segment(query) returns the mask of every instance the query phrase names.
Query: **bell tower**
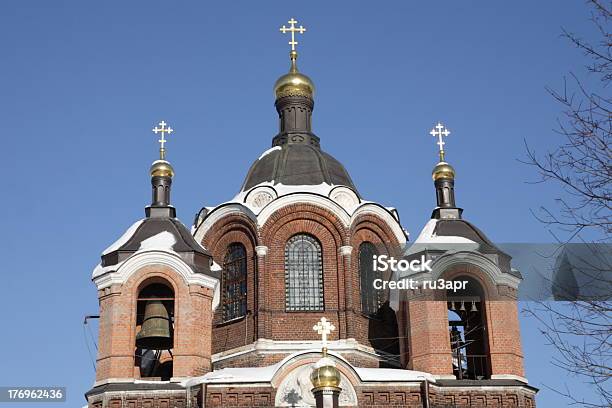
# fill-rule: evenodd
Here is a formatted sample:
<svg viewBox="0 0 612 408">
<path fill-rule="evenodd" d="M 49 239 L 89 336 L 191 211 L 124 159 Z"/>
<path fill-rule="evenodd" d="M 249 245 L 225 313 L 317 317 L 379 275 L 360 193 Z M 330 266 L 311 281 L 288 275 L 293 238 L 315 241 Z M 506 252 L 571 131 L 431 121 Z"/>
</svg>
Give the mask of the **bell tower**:
<svg viewBox="0 0 612 408">
<path fill-rule="evenodd" d="M 102 253 L 100 264 L 94 270 L 92 279 L 98 290 L 100 311 L 98 352 L 94 387 L 86 394 L 90 407 L 102 406 L 108 390 L 137 396 L 142 387 L 138 380 L 148 380 L 146 398 L 152 400 L 163 399 L 173 406 L 188 406 L 184 390 L 178 391 L 177 383 L 183 379 L 211 372 L 211 344 L 212 316 L 219 299 L 219 275 L 210 269 L 212 262 L 208 251 L 195 241 L 189 231 L 176 217 L 176 209 L 171 205 L 170 196 L 174 170 L 165 157 L 165 137 L 174 131 L 162 120 L 152 131 L 160 135 L 160 158 L 152 163 L 150 170 L 152 190 L 151 204 L 145 208 L 145 218 L 132 225 L 121 238 Z"/>
<path fill-rule="evenodd" d="M 445 159 L 444 140 L 451 132 L 439 123 L 431 130 L 430 135 L 438 138 L 439 160 L 432 172 L 437 204 L 430 219 L 412 246 L 407 251 L 407 259 L 427 258 L 431 260 L 431 270 L 406 276 L 421 283 L 440 279 L 466 282 L 461 291 L 438 290 L 421 286 L 420 290 L 408 291 L 400 305 L 400 314 L 405 325 L 401 330 L 408 334 L 402 347 L 404 351 L 402 364 L 407 368 L 431 373 L 440 379 L 473 380 L 483 381 L 509 379 L 525 383 L 521 345 L 517 301 L 518 287 L 522 279 L 520 272 L 511 267 L 511 258 L 490 241 L 483 232 L 462 217 L 463 210 L 457 207 L 455 201 L 455 170 Z"/>
</svg>

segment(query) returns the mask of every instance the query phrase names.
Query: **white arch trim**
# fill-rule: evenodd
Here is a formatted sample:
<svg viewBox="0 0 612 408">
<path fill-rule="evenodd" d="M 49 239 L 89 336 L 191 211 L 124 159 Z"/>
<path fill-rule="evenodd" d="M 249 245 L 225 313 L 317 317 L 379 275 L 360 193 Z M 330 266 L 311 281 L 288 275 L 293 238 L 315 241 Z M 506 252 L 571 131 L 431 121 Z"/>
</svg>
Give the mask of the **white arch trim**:
<svg viewBox="0 0 612 408">
<path fill-rule="evenodd" d="M 354 221 L 359 215 L 366 214 L 373 214 L 384 220 L 391 228 L 393 233 L 400 244 L 406 243 L 406 235 L 400 224 L 397 219 L 394 218 L 391 213 L 379 205 L 372 203 L 364 203 L 356 209 L 354 213 L 352 214 L 351 221 Z"/>
<path fill-rule="evenodd" d="M 175 253 L 158 250 L 150 250 L 146 251 L 137 252 L 129 258 L 120 264 L 116 271 L 109 272 L 94 278 L 94 282 L 99 290 L 109 287 L 114 284 L 124 284 L 132 275 L 145 266 L 156 265 L 166 266 L 176 272 L 178 276 L 182 278 L 183 282 L 188 285 L 193 284 L 212 289 L 214 294 L 213 297 L 213 311 L 218 306 L 220 299 L 220 292 L 218 279 L 204 274 L 196 273 Z"/>
<path fill-rule="evenodd" d="M 453 252 L 445 254 L 436 260 L 432 265 L 432 277 L 435 279 L 439 278 L 447 270 L 458 265 L 472 265 L 481 269 L 494 284 L 504 284 L 517 289 L 522 279 L 507 273 L 503 273 L 495 263 L 484 255 L 473 252 L 463 251 L 461 252 Z"/>
<path fill-rule="evenodd" d="M 329 198 L 317 194 L 301 193 L 295 193 L 283 196 L 282 196 L 273 201 L 263 208 L 257 217 L 258 225 L 263 226 L 272 215 L 279 210 L 284 207 L 295 204 L 312 204 L 327 210 L 334 214 L 343 224 L 347 228 L 350 224 L 350 217 L 346 210 Z"/>
<path fill-rule="evenodd" d="M 198 228 L 194 236 L 197 242 L 201 242 L 206 232 L 210 230 L 214 224 L 224 217 L 233 214 L 243 214 L 250 218 L 258 227 L 263 226 L 274 213 L 283 208 L 295 204 L 309 204 L 317 206 L 334 214 L 342 223 L 345 228 L 350 228 L 357 217 L 363 214 L 372 214 L 377 216 L 383 220 L 389 227 L 400 244 L 406 243 L 406 235 L 397 219 L 387 210 L 383 207 L 377 204 L 368 202 L 361 204 L 351 215 L 340 205 L 328 197 L 317 194 L 309 193 L 292 193 L 275 199 L 264 207 L 258 215 L 255 215 L 249 208 L 242 204 L 238 203 L 234 203 L 224 204 L 212 210 L 206 217 L 202 223 Z"/>
<path fill-rule="evenodd" d="M 198 227 L 194 236 L 196 242 L 201 243 L 206 232 L 219 220 L 231 214 L 243 214 L 253 221 L 254 224 L 257 225 L 257 218 L 253 212 L 249 208 L 242 204 L 238 203 L 231 203 L 227 204 L 223 204 L 214 208 L 211 212 L 207 214 L 202 224 Z"/>
<path fill-rule="evenodd" d="M 435 383 L 435 379 L 431 374 L 423 372 L 410 370 L 405 370 L 378 368 L 365 368 L 355 367 L 339 353 L 332 351 L 328 351 L 328 356 L 332 357 L 340 363 L 346 368 L 352 372 L 352 374 L 362 382 L 377 381 L 423 381 L 425 378 Z M 278 363 L 274 365 L 274 369 L 270 381 L 273 383 L 277 382 L 278 376 L 284 367 L 289 363 L 293 361 L 299 361 L 303 355 L 305 358 L 314 354 L 320 356 L 322 351 L 319 349 L 308 349 L 296 352 L 286 357 Z"/>
</svg>

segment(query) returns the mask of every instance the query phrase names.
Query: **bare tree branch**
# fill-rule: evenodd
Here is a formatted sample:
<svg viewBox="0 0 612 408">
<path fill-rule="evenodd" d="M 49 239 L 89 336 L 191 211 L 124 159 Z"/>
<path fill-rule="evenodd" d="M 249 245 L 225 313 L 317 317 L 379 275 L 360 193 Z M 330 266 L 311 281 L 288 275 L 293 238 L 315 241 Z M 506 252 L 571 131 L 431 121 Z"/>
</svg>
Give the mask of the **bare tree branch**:
<svg viewBox="0 0 612 408">
<path fill-rule="evenodd" d="M 558 147 L 539 156 L 525 141 L 526 158 L 523 162 L 534 167 L 540 177 L 535 182 L 553 182 L 560 186 L 565 195 L 557 199 L 557 207 L 553 209 L 543 207 L 533 213 L 537 220 L 549 227 L 556 227 L 567 234 L 566 242 L 573 240 L 588 229 L 599 237 L 595 241 L 609 243 L 612 233 L 612 153 L 610 147 L 612 128 L 612 99 L 605 93 L 612 78 L 612 36 L 609 29 L 609 23 L 612 18 L 612 3 L 599 0 L 588 0 L 592 13 L 591 20 L 600 36 L 595 43 L 585 40 L 569 30 L 563 29 L 561 36 L 583 53 L 589 62 L 585 67 L 588 74 L 597 76 L 602 89 L 589 90 L 584 82 L 575 74 L 570 74 L 570 81 L 565 80 L 561 91 L 546 87 L 547 92 L 561 105 L 562 114 L 555 131 L 561 138 Z M 588 407 L 612 407 L 612 301 L 605 299 L 587 300 L 572 302 L 537 302 L 525 311 L 539 322 L 542 335 L 558 353 L 551 363 L 590 385 L 595 394 L 579 397 L 568 387 L 564 390 L 553 390 L 568 399 L 570 404 Z M 611 272 L 609 267 L 604 273 L 609 279 Z"/>
</svg>

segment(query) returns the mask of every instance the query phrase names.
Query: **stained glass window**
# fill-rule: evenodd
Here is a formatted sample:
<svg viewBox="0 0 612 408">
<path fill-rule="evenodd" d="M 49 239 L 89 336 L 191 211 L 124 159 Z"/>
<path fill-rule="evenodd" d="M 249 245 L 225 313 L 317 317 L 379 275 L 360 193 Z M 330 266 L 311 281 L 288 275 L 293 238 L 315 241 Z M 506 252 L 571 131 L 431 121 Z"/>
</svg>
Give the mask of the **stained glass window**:
<svg viewBox="0 0 612 408">
<path fill-rule="evenodd" d="M 286 296 L 286 311 L 324 311 L 323 284 L 322 255 L 320 243 L 312 236 L 304 234 L 299 234 L 290 238 L 285 247 L 285 274 Z"/>
</svg>

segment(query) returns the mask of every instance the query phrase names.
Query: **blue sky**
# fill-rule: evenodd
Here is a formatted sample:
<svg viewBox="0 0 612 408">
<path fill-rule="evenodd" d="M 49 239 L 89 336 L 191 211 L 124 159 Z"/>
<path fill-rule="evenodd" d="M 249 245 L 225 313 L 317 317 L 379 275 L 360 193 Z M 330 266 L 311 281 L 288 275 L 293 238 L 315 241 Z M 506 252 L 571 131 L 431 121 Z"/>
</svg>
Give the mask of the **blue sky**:
<svg viewBox="0 0 612 408">
<path fill-rule="evenodd" d="M 268 147 L 278 128 L 271 86 L 288 68 L 288 45 L 277 28 L 294 15 L 309 30 L 300 40 L 299 66 L 318 86 L 313 124 L 324 148 L 346 165 L 362 196 L 398 208 L 404 226 L 415 239 L 436 204 L 430 173 L 436 159 L 436 144 L 428 132 L 439 119 L 453 132 L 447 141 L 447 158 L 457 169 L 456 196 L 466 216 L 497 242 L 549 242 L 551 237 L 529 210 L 553 205 L 560 192 L 556 186 L 527 184 L 536 178 L 533 170 L 516 160 L 524 157 L 524 137 L 540 153 L 560 143 L 553 129 L 561 111 L 543 87 L 562 87 L 562 78 L 571 71 L 582 72 L 583 58 L 559 36 L 562 26 L 587 36 L 592 33 L 588 10 L 583 1 L 458 2 L 450 1 L 169 2 L 155 1 L 3 1 L 0 6 L 0 82 L 5 216 L 2 220 L 3 295 L 0 299 L 3 359 L 0 369 L 0 385 L 66 385 L 70 407 L 84 405 L 83 393 L 92 386 L 94 375 L 83 336 L 82 316 L 97 313 L 97 297 L 90 276 L 102 250 L 120 236 L 131 223 L 142 217 L 150 192 L 147 169 L 156 156 L 156 139 L 149 129 L 163 118 L 176 130 L 168 144 L 168 156 L 176 170 L 172 199 L 180 218 L 189 225 L 198 209 L 226 201 L 236 194 L 251 163 Z M 522 325 L 527 375 L 533 385 L 582 387 L 550 364 L 551 351 L 537 331 L 535 323 L 525 318 Z M 542 388 L 538 397 L 540 406 L 565 405 L 554 393 Z"/>
</svg>

